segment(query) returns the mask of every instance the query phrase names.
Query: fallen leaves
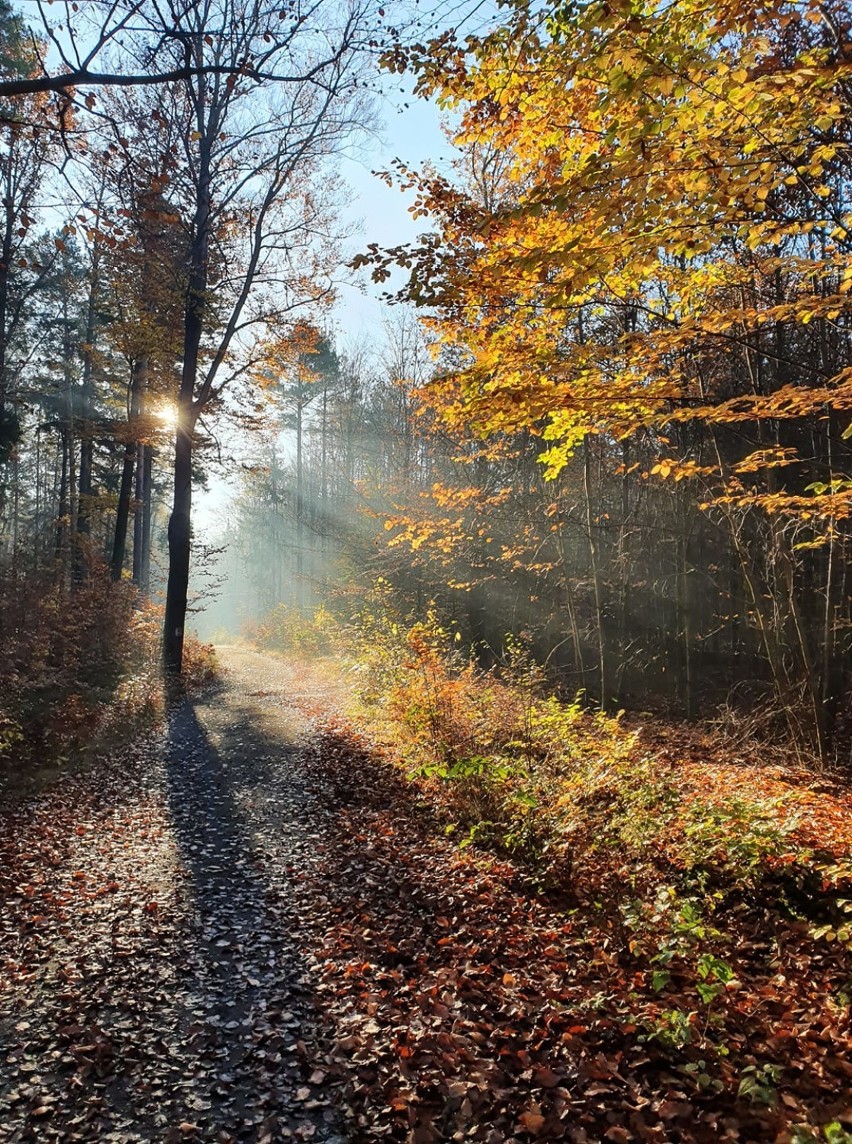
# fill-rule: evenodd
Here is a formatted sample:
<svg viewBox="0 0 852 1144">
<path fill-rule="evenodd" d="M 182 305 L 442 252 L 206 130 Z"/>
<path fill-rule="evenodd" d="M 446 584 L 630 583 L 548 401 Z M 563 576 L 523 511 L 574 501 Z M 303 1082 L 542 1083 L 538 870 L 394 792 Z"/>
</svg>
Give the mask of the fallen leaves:
<svg viewBox="0 0 852 1144">
<path fill-rule="evenodd" d="M 231 687 L 172 730 L 171 746 L 70 781 L 3 815 L 0 837 L 3 971 L 10 984 L 0 1006 L 8 1046 L 0 1075 L 0 1136 L 11 1141 L 282 1141 L 513 1141 L 651 1141 L 662 1144 L 773 1140 L 808 1117 L 842 1115 L 837 1096 L 849 1087 L 850 1025 L 838 1002 L 849 967 L 842 950 L 816 947 L 806 931 L 751 900 L 730 917 L 737 987 L 714 1000 L 707 1044 L 666 1045 L 648 1031 L 696 1000 L 676 971 L 663 996 L 652 990 L 646 955 L 607 911 L 567 911 L 529 890 L 515 865 L 453 846 L 399 778 L 340 722 L 308 723 L 281 709 L 281 694 L 297 684 L 283 665 L 249 653 L 233 653 Z M 754 1063 L 781 1067 L 777 1102 L 763 1107 L 737 1095 L 741 1070 Z M 723 1035 L 728 1056 L 710 1054 Z M 267 688 L 277 672 L 283 686 Z"/>
</svg>

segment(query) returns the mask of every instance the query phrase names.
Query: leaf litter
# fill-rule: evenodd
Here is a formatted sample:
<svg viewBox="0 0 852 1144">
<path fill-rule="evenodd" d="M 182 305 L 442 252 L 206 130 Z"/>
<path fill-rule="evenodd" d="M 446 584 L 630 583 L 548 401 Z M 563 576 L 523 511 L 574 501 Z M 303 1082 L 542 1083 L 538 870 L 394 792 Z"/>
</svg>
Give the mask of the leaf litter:
<svg viewBox="0 0 852 1144">
<path fill-rule="evenodd" d="M 735 954 L 735 988 L 724 995 L 725 1053 L 710 1060 L 700 1032 L 679 1047 L 647 1033 L 670 1012 L 683 1012 L 694 1026 L 696 1002 L 675 976 L 662 999 L 618 920 L 602 909 L 569 910 L 533 892 L 511 863 L 458 848 L 438 830 L 431 813 L 320 696 L 290 707 L 300 688 L 291 668 L 270 657 L 231 648 L 222 653 L 231 674 L 221 690 L 174 714 L 165 742 L 153 741 L 89 774 L 70 777 L 22 804 L 7 800 L 0 833 L 1 961 L 0 1139 L 6 1141 L 381 1141 L 722 1141 L 790 1141 L 793 1124 L 849 1123 L 852 1076 L 848 1008 L 830 1003 L 850 980 L 848 957 L 841 948 L 816 948 L 803 928 L 782 921 L 759 902 L 743 902 Z M 742 1078 L 773 1077 L 762 1101 Z"/>
</svg>

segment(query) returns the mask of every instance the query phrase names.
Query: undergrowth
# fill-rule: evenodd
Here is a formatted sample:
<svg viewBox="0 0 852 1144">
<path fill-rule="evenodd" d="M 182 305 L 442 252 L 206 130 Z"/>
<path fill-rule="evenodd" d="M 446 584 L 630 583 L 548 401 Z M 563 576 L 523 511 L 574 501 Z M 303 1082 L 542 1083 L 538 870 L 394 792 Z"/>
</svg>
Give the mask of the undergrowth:
<svg viewBox="0 0 852 1144">
<path fill-rule="evenodd" d="M 125 745 L 152 728 L 162 716 L 164 701 L 160 661 L 162 609 L 142 599 L 130 583 L 113 584 L 107 576 L 93 571 L 84 583 L 70 589 L 48 571 L 20 576 L 8 571 L 0 575 L 0 781 L 7 784 L 25 783 L 52 770 L 74 764 Z M 190 689 L 201 687 L 216 677 L 214 650 L 189 636 L 185 651 L 186 682 Z"/>
<path fill-rule="evenodd" d="M 577 1029 L 614 1015 L 621 1030 L 668 1059 L 675 1083 L 694 1093 L 723 1094 L 768 1119 L 793 1125 L 776 1137 L 787 1144 L 852 1141 L 831 1107 L 818 1122 L 806 1122 L 786 1086 L 785 1029 L 752 1043 L 749 1031 L 761 1006 L 788 993 L 787 1008 L 817 1005 L 831 1029 L 845 1028 L 852 991 L 852 818 L 847 795 L 828 793 L 801 771 L 793 778 L 757 759 L 734 764 L 726 740 L 683 731 L 683 751 L 677 752 L 674 728 L 660 750 L 658 727 L 645 728 L 592 708 L 579 696 L 567 703 L 551 693 L 544 673 L 519 639 L 510 638 L 488 671 L 432 608 L 421 618 L 396 613 L 390 589 L 380 582 L 359 613 L 342 623 L 325 609 L 298 618 L 282 608 L 251 634 L 259 644 L 297 658 L 300 684 L 309 692 L 328 675 L 342 683 L 347 717 L 415 786 L 463 848 L 487 847 L 510 856 L 526 888 L 547 895 L 572 921 L 606 937 L 595 956 L 611 965 L 611 988 L 573 1001 Z"/>
<path fill-rule="evenodd" d="M 718 783 L 698 765 L 685 766 L 647 745 L 640 727 L 588 706 L 581 695 L 566 703 L 549 692 L 544 673 L 518 638 L 509 637 L 492 669 L 484 670 L 432 608 L 421 619 L 395 614 L 389 590 L 380 580 L 364 607 L 344 624 L 323 607 L 308 617 L 281 606 L 248 634 L 259 646 L 310 659 L 333 655 L 346 677 L 351 713 L 378 740 L 393 747 L 406 772 L 442 806 L 462 843 L 483 842 L 527 859 L 541 871 L 589 862 L 620 877 L 627 862 L 634 882 L 663 871 L 685 884 L 697 881 L 755 887 L 765 878 L 794 867 L 812 871 L 837 851 L 836 839 L 821 856 L 818 846 L 805 844 L 802 828 L 813 814 L 805 792 L 792 783 L 743 781 Z"/>
<path fill-rule="evenodd" d="M 537 889 L 560 895 L 567 907 L 600 910 L 613 917 L 660 997 L 641 1016 L 649 1035 L 675 1045 L 712 1041 L 716 1010 L 739 987 L 722 917 L 769 902 L 774 910 L 809 928 L 814 941 L 852 945 L 852 847 L 848 805 L 756 767 L 736 769 L 719 756 L 697 763 L 658 752 L 646 743 L 641 727 L 589 707 L 580 696 L 568 704 L 549 692 L 544 673 L 518 639 L 508 638 L 494 666 L 485 671 L 433 608 L 419 619 L 395 613 L 389 588 L 380 581 L 359 613 L 342 623 L 323 607 L 310 617 L 281 608 L 249 634 L 259 645 L 311 660 L 333 655 L 333 669 L 345 678 L 349 719 L 363 728 L 440 812 L 447 830 L 463 847 L 483 845 L 514 857 Z M 663 1002 L 672 981 L 682 993 L 686 980 L 694 1008 L 669 1010 Z"/>
</svg>

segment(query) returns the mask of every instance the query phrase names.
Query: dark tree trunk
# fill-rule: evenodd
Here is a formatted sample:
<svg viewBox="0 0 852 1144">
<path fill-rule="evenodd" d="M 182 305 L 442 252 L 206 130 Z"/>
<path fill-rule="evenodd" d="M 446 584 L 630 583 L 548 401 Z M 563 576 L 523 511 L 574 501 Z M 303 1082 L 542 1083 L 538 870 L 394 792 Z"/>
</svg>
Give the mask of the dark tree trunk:
<svg viewBox="0 0 852 1144">
<path fill-rule="evenodd" d="M 138 443 L 136 439 L 147 381 L 148 363 L 146 358 L 142 357 L 134 361 L 132 368 L 128 426 L 128 438 L 125 449 L 111 563 L 111 574 L 114 581 L 120 580 L 123 572 L 127 543 L 127 537 L 133 487 L 133 479 Z"/>
<path fill-rule="evenodd" d="M 142 519 L 143 523 L 141 539 L 142 545 L 141 554 L 139 588 L 146 594 L 150 591 L 150 566 L 152 519 L 152 488 L 153 448 L 150 444 L 144 447 L 143 475 Z"/>
<path fill-rule="evenodd" d="M 3 183 L 3 231 L 0 249 L 0 462 L 11 452 L 16 434 L 16 427 L 13 410 L 9 407 L 7 349 L 10 331 L 9 308 L 9 278 L 11 269 L 15 223 L 14 190 L 12 178 L 12 162 L 10 153 L 5 164 Z M 3 491 L 0 487 L 0 507 L 2 503 Z"/>
<path fill-rule="evenodd" d="M 150 579 L 151 502 L 152 446 L 139 443 L 136 455 L 135 506 L 133 548 L 133 580 L 142 593 L 148 594 Z"/>
<path fill-rule="evenodd" d="M 143 510 L 145 479 L 145 455 L 148 447 L 138 439 L 135 446 L 134 530 L 133 537 L 132 577 L 135 584 L 141 587 L 141 572 L 144 549 L 144 515 Z M 146 355 L 139 362 L 138 388 L 135 393 L 135 416 L 140 419 L 146 410 L 149 363 Z"/>
<path fill-rule="evenodd" d="M 60 430 L 61 470 L 58 501 L 58 511 L 56 525 L 55 555 L 58 562 L 62 560 L 64 554 L 67 523 L 69 511 L 68 484 L 69 460 L 69 436 L 64 422 Z"/>
<path fill-rule="evenodd" d="M 184 326 L 184 358 L 178 404 L 178 421 L 175 443 L 173 502 L 168 528 L 169 569 L 164 622 L 163 659 L 166 673 L 173 681 L 179 678 L 182 668 L 190 564 L 193 442 L 196 414 L 193 399 L 203 325 L 204 299 L 206 284 L 206 236 L 200 251 L 197 238 L 193 250 L 194 275 L 188 295 Z"/>
<path fill-rule="evenodd" d="M 211 219 L 211 144 L 208 138 L 202 137 L 199 150 L 199 164 L 192 238 L 188 253 L 188 275 L 184 316 L 182 373 L 178 399 L 178 416 L 175 443 L 174 486 L 172 509 L 168 527 L 169 571 L 167 585 L 163 637 L 163 664 L 167 676 L 173 685 L 178 681 L 182 670 L 190 563 L 192 486 L 192 458 L 195 424 L 198 414 L 194 401 L 200 349 L 205 320 Z M 204 136 L 203 110 L 207 101 L 203 79 L 198 95 L 200 135 Z"/>
<path fill-rule="evenodd" d="M 193 427 L 190 397 L 176 435 L 175 452 L 173 505 L 168 527 L 169 570 L 166 599 L 163 654 L 166 672 L 172 679 L 179 677 L 182 667 L 190 562 L 191 532 Z"/>
<path fill-rule="evenodd" d="M 604 593 L 598 539 L 600 524 L 597 515 L 593 510 L 592 498 L 591 451 L 588 437 L 583 441 L 584 455 L 584 484 L 586 519 L 591 573 L 594 591 L 595 620 L 597 632 L 599 676 L 599 698 L 601 710 L 606 710 L 609 700 L 608 654 L 607 654 L 603 597 Z"/>
<path fill-rule="evenodd" d="M 144 527 L 145 523 L 143 510 L 145 475 L 145 460 L 146 446 L 140 442 L 136 450 L 134 503 L 135 501 L 133 548 L 132 576 L 133 582 L 141 588 L 142 567 L 144 548 Z"/>
<path fill-rule="evenodd" d="M 78 584 L 84 581 L 86 574 L 88 547 L 87 541 L 91 531 L 90 515 L 93 486 L 92 478 L 93 460 L 93 444 L 90 427 L 86 426 L 82 431 L 80 443 L 80 452 L 78 494 L 78 506 L 76 528 L 77 535 L 74 558 L 73 575 L 74 582 Z"/>
</svg>

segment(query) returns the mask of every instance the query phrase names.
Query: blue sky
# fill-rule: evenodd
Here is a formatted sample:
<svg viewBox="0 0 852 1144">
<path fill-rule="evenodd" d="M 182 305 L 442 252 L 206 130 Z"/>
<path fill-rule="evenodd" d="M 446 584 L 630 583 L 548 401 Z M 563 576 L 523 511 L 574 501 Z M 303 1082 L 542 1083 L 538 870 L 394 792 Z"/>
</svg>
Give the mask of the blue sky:
<svg viewBox="0 0 852 1144">
<path fill-rule="evenodd" d="M 340 172 L 347 184 L 349 195 L 344 212 L 344 221 L 361 225 L 359 231 L 348 244 L 348 254 L 354 254 L 371 242 L 390 247 L 412 240 L 427 227 L 425 220 L 412 220 L 409 211 L 415 194 L 390 187 L 371 172 L 388 168 L 396 158 L 417 169 L 427 160 L 437 166 L 443 166 L 452 150 L 441 129 L 442 114 L 433 102 L 412 97 L 407 91 L 400 91 L 400 78 L 388 77 L 388 87 L 379 104 L 380 122 L 375 139 L 360 147 L 357 157 L 348 156 L 341 161 Z M 390 312 L 379 296 L 388 286 L 372 284 L 368 271 L 359 271 L 352 285 L 341 285 L 332 325 L 341 344 L 363 340 L 382 341 L 383 322 Z M 234 487 L 224 474 L 210 472 L 208 492 L 198 490 L 194 496 L 193 518 L 196 535 L 205 540 L 219 532 Z M 229 445 L 239 447 L 236 441 L 229 441 Z"/>
<path fill-rule="evenodd" d="M 359 159 L 346 158 L 340 169 L 353 195 L 346 213 L 349 219 L 362 222 L 361 231 L 350 244 L 355 251 L 370 242 L 389 247 L 412 239 L 426 228 L 424 220 L 413 220 L 408 212 L 415 193 L 389 187 L 371 172 L 388 168 L 395 157 L 417 169 L 427 160 L 440 167 L 450 154 L 451 148 L 441 130 L 441 114 L 434 103 L 399 91 L 399 78 L 389 77 L 395 88 L 382 99 L 379 108 L 381 117 L 380 138 L 364 148 Z M 372 284 L 367 273 L 359 272 L 358 279 L 367 295 L 352 287 L 342 286 L 336 314 L 337 323 L 348 331 L 378 335 L 386 308 L 378 299 L 384 288 Z"/>
</svg>

